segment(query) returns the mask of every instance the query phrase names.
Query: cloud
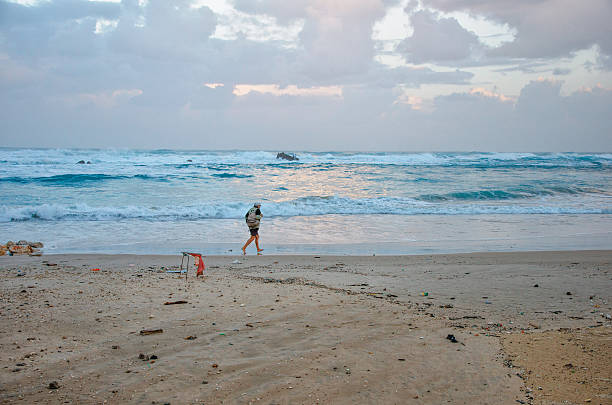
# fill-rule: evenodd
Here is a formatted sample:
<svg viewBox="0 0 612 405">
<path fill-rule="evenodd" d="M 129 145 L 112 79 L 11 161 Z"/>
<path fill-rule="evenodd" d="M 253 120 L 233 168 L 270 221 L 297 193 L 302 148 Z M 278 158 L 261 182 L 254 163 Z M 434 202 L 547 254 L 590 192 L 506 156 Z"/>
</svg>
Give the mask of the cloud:
<svg viewBox="0 0 612 405">
<path fill-rule="evenodd" d="M 444 65 L 450 64 L 454 65 L 458 62 L 474 58 L 477 52 L 483 53 L 483 47 L 475 33 L 468 31 L 460 25 L 455 18 L 444 18 L 437 13 L 425 10 L 421 10 L 413 13 L 410 18 L 414 31 L 411 37 L 405 39 L 399 44 L 398 49 L 405 56 L 407 61 L 414 64 L 433 63 Z"/>
<path fill-rule="evenodd" d="M 116 90 L 94 93 L 82 93 L 60 99 L 61 102 L 63 102 L 72 107 L 77 107 L 83 105 L 91 105 L 107 109 L 113 108 L 135 97 L 142 95 L 143 91 L 139 89 L 116 89 Z"/>
<path fill-rule="evenodd" d="M 443 70 L 434 65 L 389 67 L 376 62 L 377 43 L 372 38 L 373 26 L 395 2 L 379 0 L 304 0 L 288 1 L 270 0 L 236 1 L 236 7 L 255 21 L 273 21 L 280 27 L 301 26 L 303 30 L 289 39 L 267 37 L 255 40 L 236 27 L 236 38 L 224 39 L 214 36 L 220 19 L 209 7 L 192 7 L 192 1 L 124 0 L 119 4 L 71 0 L 50 2 L 28 7 L 0 0 L 0 122 L 0 146 L 167 147 L 290 149 L 462 150 L 590 149 L 610 149 L 610 90 L 592 85 L 568 96 L 563 82 L 546 80 L 529 82 L 535 73 L 581 83 L 574 73 L 582 67 L 527 56 L 530 29 L 542 16 L 523 16 L 520 12 L 534 10 L 546 3 L 556 5 L 557 0 L 475 2 L 467 0 L 426 1 L 444 11 L 464 10 L 516 28 L 519 51 L 504 47 L 507 56 L 496 56 L 495 61 L 513 61 L 500 67 L 514 71 L 503 80 L 513 81 L 513 93 L 495 88 L 495 78 L 503 74 L 483 65 L 494 60 L 477 36 L 451 16 L 425 9 L 410 15 L 414 33 L 402 43 L 402 52 L 410 62 L 451 66 Z M 598 38 L 599 64 L 609 63 L 605 39 Z M 429 91 L 450 87 L 453 94 L 435 97 Z M 580 30 L 592 33 L 598 31 L 580 22 Z M 462 66 L 479 66 L 471 71 L 456 69 Z"/>
<path fill-rule="evenodd" d="M 590 48 L 594 45 L 598 45 L 602 53 L 608 56 L 612 55 L 612 3 L 608 0 L 590 0 L 586 2 L 571 0 L 517 0 L 513 1 L 499 0 L 488 1 L 476 0 L 423 0 L 423 4 L 445 12 L 462 11 L 475 15 L 483 16 L 501 24 L 507 24 L 516 30 L 515 40 L 490 51 L 491 57 L 520 58 L 553 58 L 570 56 L 574 52 Z"/>
<path fill-rule="evenodd" d="M 346 0 L 342 1 L 310 0 L 282 1 L 274 0 L 242 1 L 235 2 L 237 8 L 246 12 L 267 14 L 287 23 L 300 18 L 304 23 L 299 38 L 300 53 L 296 62 L 299 66 L 301 74 L 315 81 L 331 81 L 366 72 L 371 66 L 374 53 L 374 43 L 372 39 L 372 30 L 375 22 L 384 16 L 386 4 L 383 0 Z"/>
<path fill-rule="evenodd" d="M 252 92 L 264 94 L 270 94 L 276 96 L 295 96 L 299 97 L 304 96 L 313 97 L 311 96 L 326 97 L 342 97 L 342 88 L 339 86 L 321 86 L 306 88 L 299 88 L 294 85 L 287 86 L 282 88 L 278 85 L 274 84 L 262 84 L 256 85 L 242 84 L 238 84 L 234 86 L 233 94 L 239 97 L 244 96 Z"/>
</svg>

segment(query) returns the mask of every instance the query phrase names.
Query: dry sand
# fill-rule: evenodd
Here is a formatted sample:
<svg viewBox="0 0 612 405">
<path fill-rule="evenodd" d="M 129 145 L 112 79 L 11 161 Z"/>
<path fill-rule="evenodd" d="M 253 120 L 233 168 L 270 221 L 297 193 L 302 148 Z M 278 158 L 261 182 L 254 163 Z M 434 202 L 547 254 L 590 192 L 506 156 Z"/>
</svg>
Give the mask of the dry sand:
<svg viewBox="0 0 612 405">
<path fill-rule="evenodd" d="M 218 403 L 263 404 L 315 403 L 516 404 L 612 403 L 611 367 L 612 251 L 581 251 L 378 257 L 288 256 L 207 256 L 205 278 L 180 277 L 165 270 L 179 268 L 180 256 L 80 255 L 0 257 L 0 403 L 129 403 L 214 404 Z M 162 333 L 142 335 L 141 330 L 163 329 Z M 185 304 L 164 305 L 181 299 Z"/>
</svg>

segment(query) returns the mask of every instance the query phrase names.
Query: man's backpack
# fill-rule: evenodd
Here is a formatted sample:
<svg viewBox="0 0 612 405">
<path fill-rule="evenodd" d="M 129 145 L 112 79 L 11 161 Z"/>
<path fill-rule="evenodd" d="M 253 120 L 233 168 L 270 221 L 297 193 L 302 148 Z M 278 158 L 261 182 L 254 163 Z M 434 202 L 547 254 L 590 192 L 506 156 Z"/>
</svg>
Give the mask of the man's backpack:
<svg viewBox="0 0 612 405">
<path fill-rule="evenodd" d="M 246 222 L 249 228 L 255 228 L 259 227 L 260 221 L 256 214 L 257 208 L 253 206 L 248 212 L 246 216 Z"/>
</svg>

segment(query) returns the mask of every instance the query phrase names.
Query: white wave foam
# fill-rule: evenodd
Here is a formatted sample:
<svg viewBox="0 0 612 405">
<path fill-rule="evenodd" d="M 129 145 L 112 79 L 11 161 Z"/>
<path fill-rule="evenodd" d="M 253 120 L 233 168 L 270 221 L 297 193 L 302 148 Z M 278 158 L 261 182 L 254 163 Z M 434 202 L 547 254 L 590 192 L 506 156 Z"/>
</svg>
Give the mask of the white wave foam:
<svg viewBox="0 0 612 405">
<path fill-rule="evenodd" d="M 601 206 L 597 204 L 587 205 L 581 200 L 572 205 L 570 202 L 562 203 L 543 200 L 537 203 L 525 204 L 483 204 L 477 203 L 465 204 L 429 203 L 406 198 L 387 198 L 355 199 L 336 197 L 306 197 L 284 202 L 264 202 L 262 210 L 267 217 L 279 217 L 313 216 L 335 214 L 344 215 L 387 214 L 396 215 L 426 215 L 430 214 L 445 215 L 514 214 L 612 214 L 612 209 L 608 206 Z M 144 207 L 134 206 L 110 207 L 106 206 L 96 207 L 85 204 L 70 205 L 50 204 L 21 207 L 0 206 L 0 222 L 37 220 L 60 221 L 96 220 L 101 221 L 129 219 L 141 219 L 163 221 L 178 219 L 241 219 L 251 204 L 242 202 L 219 202 L 212 204 L 203 204 L 187 206 Z"/>
<path fill-rule="evenodd" d="M 292 164 L 294 163 L 276 159 L 276 152 L 268 151 L 190 151 L 172 150 L 150 151 L 123 149 L 23 149 L 0 148 L 0 160 L 5 167 L 18 166 L 42 167 L 67 166 L 72 167 L 80 160 L 90 161 L 99 166 L 119 167 L 139 165 L 149 167 L 153 166 L 185 164 L 188 160 L 201 164 Z M 578 166 L 586 166 L 595 164 L 612 165 L 612 153 L 595 154 L 575 153 L 536 153 L 522 152 L 510 153 L 484 152 L 462 153 L 368 153 L 306 152 L 296 151 L 301 163 L 410 165 L 423 166 L 476 165 L 486 164 L 497 165 L 512 164 Z"/>
</svg>

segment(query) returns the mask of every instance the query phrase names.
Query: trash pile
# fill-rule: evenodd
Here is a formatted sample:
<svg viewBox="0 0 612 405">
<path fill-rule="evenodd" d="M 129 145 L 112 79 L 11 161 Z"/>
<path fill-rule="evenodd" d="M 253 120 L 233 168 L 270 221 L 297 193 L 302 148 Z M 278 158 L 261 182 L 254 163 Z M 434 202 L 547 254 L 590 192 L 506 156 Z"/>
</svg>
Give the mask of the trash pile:
<svg viewBox="0 0 612 405">
<path fill-rule="evenodd" d="M 39 256 L 43 253 L 39 250 L 44 247 L 43 242 L 30 242 L 23 240 L 21 240 L 16 243 L 12 241 L 8 241 L 5 245 L 0 245 L 0 256 L 9 255 L 7 256 L 18 255 L 22 255 L 27 254 L 31 256 Z"/>
</svg>

